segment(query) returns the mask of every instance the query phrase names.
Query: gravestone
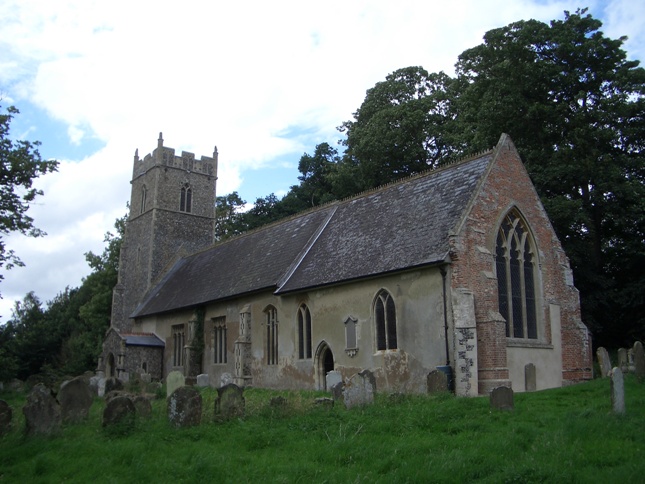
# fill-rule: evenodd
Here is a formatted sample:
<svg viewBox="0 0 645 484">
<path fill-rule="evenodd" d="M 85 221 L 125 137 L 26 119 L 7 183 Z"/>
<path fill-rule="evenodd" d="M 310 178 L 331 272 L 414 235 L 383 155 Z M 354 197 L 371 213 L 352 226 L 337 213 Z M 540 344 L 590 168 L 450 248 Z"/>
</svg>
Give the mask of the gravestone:
<svg viewBox="0 0 645 484">
<path fill-rule="evenodd" d="M 193 426 L 197 426 L 201 423 L 202 405 L 202 397 L 198 390 L 192 386 L 181 386 L 174 391 L 167 399 L 167 413 L 170 424 L 178 428 Z"/>
<path fill-rule="evenodd" d="M 171 371 L 168 375 L 166 379 L 167 393 L 167 397 L 169 397 L 179 388 L 185 386 L 185 378 L 183 374 L 178 371 Z"/>
<path fill-rule="evenodd" d="M 215 402 L 215 418 L 221 420 L 226 420 L 237 417 L 243 416 L 245 411 L 245 399 L 243 395 L 243 389 L 233 383 L 230 383 L 217 389 L 218 396 Z"/>
<path fill-rule="evenodd" d="M 340 372 L 333 370 L 326 373 L 326 389 L 331 390 L 331 388 L 335 385 L 340 382 L 342 382 L 342 376 Z"/>
<path fill-rule="evenodd" d="M 431 394 L 434 393 L 446 392 L 449 391 L 448 382 L 448 378 L 445 372 L 437 370 L 432 370 L 427 376 L 427 392 Z"/>
<path fill-rule="evenodd" d="M 106 394 L 112 391 L 121 391 L 124 389 L 124 385 L 122 381 L 119 379 L 114 377 L 110 377 L 105 380 L 104 390 L 104 394 Z"/>
<path fill-rule="evenodd" d="M 233 383 L 233 377 L 230 373 L 224 372 L 220 377 L 220 387 L 223 387 L 231 383 Z"/>
<path fill-rule="evenodd" d="M 135 395 L 137 396 L 131 397 L 131 399 L 135 407 L 136 413 L 138 417 L 147 419 L 151 417 L 152 413 L 152 407 L 151 403 L 149 399 L 142 395 Z"/>
<path fill-rule="evenodd" d="M 102 426 L 105 428 L 113 428 L 118 427 L 120 431 L 126 433 L 134 429 L 135 421 L 136 409 L 134 404 L 128 396 L 121 395 L 110 399 L 107 403 L 103 413 Z"/>
<path fill-rule="evenodd" d="M 26 403 L 22 410 L 25 417 L 26 433 L 29 435 L 35 435 L 39 434 L 44 435 L 50 434 L 60 429 L 61 423 L 61 411 L 60 406 L 50 389 L 43 384 L 36 384 L 28 395 Z"/>
<path fill-rule="evenodd" d="M 99 396 L 99 381 L 102 377 L 95 375 L 97 376 L 91 376 L 89 380 L 88 385 L 93 396 Z"/>
<path fill-rule="evenodd" d="M 624 375 L 625 374 L 629 372 L 629 365 L 628 360 L 627 349 L 625 348 L 619 348 L 617 353 L 618 359 L 618 368 L 620 368 Z"/>
<path fill-rule="evenodd" d="M 82 377 L 77 377 L 62 384 L 57 397 L 61 407 L 61 415 L 63 423 L 76 423 L 87 419 L 93 400 L 92 392 L 86 379 Z"/>
<path fill-rule="evenodd" d="M 273 407 L 284 407 L 287 405 L 287 401 L 285 397 L 281 396 L 275 396 L 270 399 L 270 406 Z"/>
<path fill-rule="evenodd" d="M 374 375 L 368 370 L 364 370 L 353 376 L 345 383 L 343 391 L 343 400 L 346 408 L 349 409 L 355 406 L 364 406 L 373 403 L 376 390 L 376 383 Z"/>
<path fill-rule="evenodd" d="M 611 372 L 611 394 L 612 408 L 614 413 L 621 414 L 625 413 L 624 379 L 620 368 L 616 367 Z"/>
<path fill-rule="evenodd" d="M 12 409 L 5 400 L 0 400 L 0 437 L 1 437 L 10 431 L 11 427 L 12 415 Z"/>
<path fill-rule="evenodd" d="M 633 347 L 628 349 L 627 353 L 628 363 L 628 370 L 630 373 L 634 373 L 635 369 L 634 364 L 634 358 Z"/>
<path fill-rule="evenodd" d="M 536 390 L 536 368 L 533 363 L 529 363 L 525 365 L 525 392 L 532 392 Z"/>
<path fill-rule="evenodd" d="M 145 384 L 150 384 L 152 380 L 151 374 L 147 373 L 142 373 L 140 376 L 141 382 Z"/>
<path fill-rule="evenodd" d="M 210 384 L 209 379 L 209 375 L 207 374 L 198 374 L 196 378 L 196 386 L 201 387 L 208 387 Z"/>
<path fill-rule="evenodd" d="M 633 348 L 634 368 L 634 373 L 638 380 L 641 381 L 645 380 L 645 353 L 643 348 L 643 344 L 639 341 L 635 341 Z"/>
<path fill-rule="evenodd" d="M 502 410 L 514 410 L 514 394 L 513 390 L 509 387 L 504 386 L 500 386 L 493 389 L 490 394 L 490 404 L 491 408 Z"/>
<path fill-rule="evenodd" d="M 334 400 L 333 398 L 325 397 L 319 397 L 314 400 L 315 405 L 323 407 L 333 408 L 334 404 Z"/>
<path fill-rule="evenodd" d="M 343 397 L 344 383 L 345 382 L 341 381 L 331 387 L 331 389 L 332 399 L 336 402 L 343 403 Z"/>
<path fill-rule="evenodd" d="M 610 359 L 607 350 L 603 347 L 599 347 L 596 352 L 598 361 L 600 367 L 601 377 L 602 378 L 608 377 L 610 373 L 612 368 Z"/>
</svg>

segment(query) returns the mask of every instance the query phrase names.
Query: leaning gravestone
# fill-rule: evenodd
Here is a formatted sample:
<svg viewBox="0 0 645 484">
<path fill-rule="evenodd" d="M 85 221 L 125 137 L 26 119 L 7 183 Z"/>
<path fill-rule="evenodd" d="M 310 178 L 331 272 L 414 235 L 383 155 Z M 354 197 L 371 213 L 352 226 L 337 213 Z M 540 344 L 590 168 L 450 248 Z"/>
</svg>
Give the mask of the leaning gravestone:
<svg viewBox="0 0 645 484">
<path fill-rule="evenodd" d="M 427 391 L 429 394 L 436 393 L 445 392 L 449 391 L 448 384 L 448 378 L 445 372 L 437 370 L 432 370 L 427 376 Z"/>
<path fill-rule="evenodd" d="M 598 361 L 600 367 L 601 377 L 602 378 L 608 377 L 612 369 L 611 362 L 607 350 L 603 347 L 599 347 L 596 352 Z"/>
<path fill-rule="evenodd" d="M 167 393 L 167 397 L 170 397 L 174 392 L 176 390 L 181 387 L 185 386 L 185 377 L 181 372 L 177 371 L 171 371 L 168 375 L 166 379 Z"/>
<path fill-rule="evenodd" d="M 245 411 L 245 399 L 243 395 L 243 388 L 240 387 L 232 383 L 226 385 L 217 389 L 218 396 L 215 402 L 215 418 L 221 420 L 226 420 L 237 417 L 243 416 Z"/>
<path fill-rule="evenodd" d="M 202 408 L 202 397 L 198 390 L 192 386 L 183 386 L 176 389 L 167 399 L 167 411 L 170 424 L 178 428 L 200 425 L 201 420 Z"/>
<path fill-rule="evenodd" d="M 9 432 L 11 428 L 12 414 L 12 410 L 8 403 L 3 400 L 0 400 L 0 437 L 4 435 Z"/>
<path fill-rule="evenodd" d="M 624 379 L 620 368 L 616 367 L 611 372 L 611 392 L 612 408 L 614 413 L 621 414 L 625 413 Z"/>
<path fill-rule="evenodd" d="M 531 392 L 536 390 L 536 368 L 533 363 L 529 363 L 525 365 L 525 392 Z"/>
<path fill-rule="evenodd" d="M 514 394 L 512 389 L 508 387 L 504 386 L 500 386 L 493 389 L 490 394 L 490 404 L 491 408 L 502 410 L 514 410 Z"/>
<path fill-rule="evenodd" d="M 78 377 L 62 384 L 57 397 L 61 407 L 61 415 L 63 423 L 74 423 L 82 421 L 88 417 L 90 408 L 92 404 L 93 400 L 92 392 L 86 378 Z"/>
<path fill-rule="evenodd" d="M 103 415 L 102 426 L 108 428 L 114 428 L 116 427 L 123 432 L 128 432 L 134 429 L 136 410 L 135 406 L 131 399 L 127 396 L 121 395 L 113 398 L 108 401 L 104 410 Z"/>
<path fill-rule="evenodd" d="M 364 406 L 373 403 L 376 389 L 376 384 L 374 375 L 368 370 L 363 370 L 349 379 L 346 383 L 343 390 L 343 400 L 346 408 L 349 409 L 355 406 Z"/>
<path fill-rule="evenodd" d="M 627 349 L 625 348 L 619 348 L 617 353 L 618 359 L 618 368 L 620 368 L 624 375 L 625 374 L 629 372 L 629 367 Z"/>
<path fill-rule="evenodd" d="M 641 381 L 645 380 L 645 353 L 643 348 L 643 344 L 639 341 L 636 341 L 633 348 L 634 368 L 634 373 L 638 380 Z"/>
<path fill-rule="evenodd" d="M 43 384 L 35 385 L 27 398 L 27 402 L 23 408 L 23 413 L 25 417 L 26 432 L 29 436 L 38 434 L 45 435 L 58 431 L 61 425 L 61 411 L 60 406 L 50 389 Z"/>
</svg>

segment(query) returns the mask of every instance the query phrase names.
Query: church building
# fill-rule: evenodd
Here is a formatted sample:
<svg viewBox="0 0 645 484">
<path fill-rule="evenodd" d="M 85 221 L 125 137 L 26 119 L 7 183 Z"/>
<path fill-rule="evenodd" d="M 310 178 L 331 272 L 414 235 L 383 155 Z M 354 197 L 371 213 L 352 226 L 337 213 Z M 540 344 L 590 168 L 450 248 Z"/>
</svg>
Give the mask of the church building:
<svg viewBox="0 0 645 484">
<path fill-rule="evenodd" d="M 215 208 L 218 153 L 197 160 L 193 154 L 165 147 L 160 133 L 157 149 L 142 159 L 135 153 L 130 211 L 121 251 L 118 285 L 114 289 L 112 319 L 99 360 L 99 370 L 126 380 L 136 373 L 146 373 L 159 380 L 175 369 L 190 379 L 206 373 L 213 388 L 231 380 L 238 385 L 283 389 L 326 389 L 326 374 L 334 369 L 345 379 L 366 368 L 374 374 L 378 392 L 424 392 L 428 374 L 438 369 L 451 375 L 456 395 L 479 396 L 502 384 L 518 392 L 563 386 L 592 378 L 592 351 L 590 334 L 580 318 L 579 296 L 567 258 L 511 139 L 503 134 L 493 150 L 343 200 L 332 202 L 222 242 L 214 242 Z"/>
</svg>

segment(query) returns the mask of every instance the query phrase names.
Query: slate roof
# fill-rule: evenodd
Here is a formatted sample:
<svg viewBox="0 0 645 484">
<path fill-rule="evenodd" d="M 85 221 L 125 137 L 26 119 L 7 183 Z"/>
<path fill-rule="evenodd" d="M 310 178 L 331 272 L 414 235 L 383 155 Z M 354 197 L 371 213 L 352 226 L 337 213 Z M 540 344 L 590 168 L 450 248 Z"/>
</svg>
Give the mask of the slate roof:
<svg viewBox="0 0 645 484">
<path fill-rule="evenodd" d="M 121 335 L 125 340 L 126 345 L 131 346 L 139 346 L 160 347 L 164 347 L 165 343 L 157 336 L 151 333 L 122 333 Z"/>
<path fill-rule="evenodd" d="M 153 288 L 132 316 L 137 317 L 185 308 L 269 289 L 281 294 L 319 287 L 442 262 L 449 253 L 448 236 L 459 222 L 474 195 L 477 186 L 494 156 L 494 152 L 488 152 L 476 158 L 457 163 L 383 187 L 347 200 L 337 202 L 259 229 L 178 261 L 159 284 Z"/>
</svg>

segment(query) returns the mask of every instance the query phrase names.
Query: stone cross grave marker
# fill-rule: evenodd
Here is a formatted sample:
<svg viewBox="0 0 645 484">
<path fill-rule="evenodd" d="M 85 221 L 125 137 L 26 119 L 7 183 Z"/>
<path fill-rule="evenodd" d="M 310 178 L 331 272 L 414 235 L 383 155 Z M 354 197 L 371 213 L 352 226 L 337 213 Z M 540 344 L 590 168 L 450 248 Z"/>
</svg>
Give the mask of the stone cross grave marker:
<svg viewBox="0 0 645 484">
<path fill-rule="evenodd" d="M 610 359 L 607 350 L 603 347 L 599 347 L 596 352 L 601 374 L 601 378 L 605 378 L 609 376 L 612 368 Z"/>
<path fill-rule="evenodd" d="M 624 379 L 623 374 L 620 368 L 616 367 L 611 372 L 611 392 L 612 408 L 614 413 L 621 414 L 625 413 Z"/>
</svg>

